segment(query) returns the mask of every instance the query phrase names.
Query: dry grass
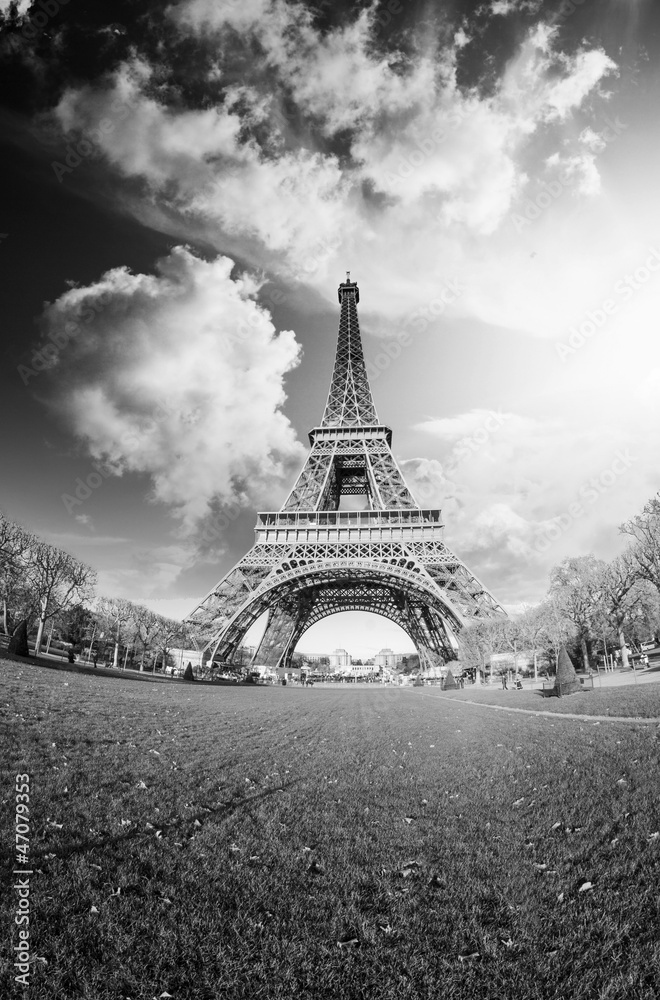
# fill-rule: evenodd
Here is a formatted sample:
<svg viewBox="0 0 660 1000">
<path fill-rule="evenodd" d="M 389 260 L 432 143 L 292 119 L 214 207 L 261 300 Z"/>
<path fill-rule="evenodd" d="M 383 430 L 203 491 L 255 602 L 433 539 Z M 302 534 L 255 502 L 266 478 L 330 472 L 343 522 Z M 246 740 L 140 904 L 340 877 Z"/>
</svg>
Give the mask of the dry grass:
<svg viewBox="0 0 660 1000">
<path fill-rule="evenodd" d="M 636 686 L 633 682 L 621 687 L 599 688 L 597 679 L 593 689 L 587 688 L 573 695 L 561 697 L 544 697 L 541 690 L 503 690 L 497 687 L 472 687 L 462 690 L 442 692 L 443 696 L 454 699 L 535 711 L 549 711 L 561 714 L 576 714 L 641 718 L 660 718 L 660 683 L 639 682 Z M 433 693 L 436 689 L 428 688 L 426 693 Z"/>
<path fill-rule="evenodd" d="M 473 998 L 655 998 L 660 990 L 658 939 L 659 814 L 658 801 L 659 730 L 652 724 L 590 723 L 495 712 L 426 697 L 423 690 L 231 688 L 135 683 L 131 678 L 89 676 L 3 662 L 0 667 L 4 739 L 2 844 L 11 848 L 14 773 L 32 774 L 33 945 L 39 957 L 28 994 L 32 1000 L 151 998 L 166 992 L 174 998 Z M 10 928 L 14 900 L 2 918 Z M 1 995 L 13 995 L 8 974 Z"/>
</svg>

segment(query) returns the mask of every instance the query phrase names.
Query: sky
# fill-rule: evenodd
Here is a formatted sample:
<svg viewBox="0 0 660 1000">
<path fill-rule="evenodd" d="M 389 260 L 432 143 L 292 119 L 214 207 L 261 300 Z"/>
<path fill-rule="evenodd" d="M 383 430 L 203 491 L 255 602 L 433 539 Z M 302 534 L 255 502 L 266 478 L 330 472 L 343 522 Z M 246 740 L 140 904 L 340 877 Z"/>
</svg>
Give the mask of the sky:
<svg viewBox="0 0 660 1000">
<path fill-rule="evenodd" d="M 0 508 L 5 514 L 97 568 L 100 593 L 128 597 L 178 618 L 191 610 L 252 544 L 256 510 L 278 510 L 300 470 L 308 448 L 307 431 L 320 421 L 332 371 L 338 324 L 337 286 L 348 269 L 359 284 L 363 343 L 379 418 L 393 428 L 393 453 L 421 506 L 442 508 L 446 542 L 511 611 L 543 598 L 551 568 L 570 554 L 612 558 L 625 544 L 618 527 L 659 490 L 660 290 L 660 5 L 650 0 L 304 3 L 269 0 L 199 0 L 33 4 L 0 0 L 2 73 L 0 263 L 2 317 Z M 298 647 L 314 652 L 343 647 L 364 658 L 384 646 L 411 650 L 404 633 L 383 620 L 353 614 L 314 625 Z"/>
</svg>

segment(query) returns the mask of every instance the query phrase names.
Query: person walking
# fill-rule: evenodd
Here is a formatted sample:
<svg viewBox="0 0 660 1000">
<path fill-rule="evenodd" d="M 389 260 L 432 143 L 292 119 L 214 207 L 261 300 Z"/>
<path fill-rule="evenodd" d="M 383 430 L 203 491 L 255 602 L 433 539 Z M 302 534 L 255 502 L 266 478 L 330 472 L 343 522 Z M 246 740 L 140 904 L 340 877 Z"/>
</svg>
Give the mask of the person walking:
<svg viewBox="0 0 660 1000">
<path fill-rule="evenodd" d="M 508 690 L 507 683 L 506 673 L 502 672 L 502 686 L 503 690 Z"/>
</svg>

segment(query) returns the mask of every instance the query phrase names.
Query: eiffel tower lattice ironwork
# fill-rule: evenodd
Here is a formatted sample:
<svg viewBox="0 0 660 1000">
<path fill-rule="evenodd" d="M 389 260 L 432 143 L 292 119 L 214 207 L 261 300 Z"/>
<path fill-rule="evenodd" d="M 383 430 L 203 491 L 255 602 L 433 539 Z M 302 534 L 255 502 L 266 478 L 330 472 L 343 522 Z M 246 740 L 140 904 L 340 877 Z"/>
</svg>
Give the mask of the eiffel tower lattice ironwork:
<svg viewBox="0 0 660 1000">
<path fill-rule="evenodd" d="M 339 287 L 340 317 L 337 352 L 329 395 L 321 424 L 310 431 L 311 452 L 281 511 L 258 513 L 254 545 L 186 619 L 196 628 L 205 648 L 205 660 L 231 664 L 248 630 L 264 613 L 269 614 L 265 631 L 252 661 L 255 666 L 288 667 L 299 639 L 310 626 L 333 613 L 352 610 L 377 613 L 399 624 L 410 637 L 426 667 L 455 658 L 459 631 L 472 621 L 504 614 L 502 607 L 444 542 L 440 509 L 421 509 L 411 494 L 391 452 L 391 430 L 378 421 L 363 356 L 357 310 L 360 291 L 349 275 Z M 367 510 L 339 510 L 342 495 L 365 495 Z"/>
</svg>

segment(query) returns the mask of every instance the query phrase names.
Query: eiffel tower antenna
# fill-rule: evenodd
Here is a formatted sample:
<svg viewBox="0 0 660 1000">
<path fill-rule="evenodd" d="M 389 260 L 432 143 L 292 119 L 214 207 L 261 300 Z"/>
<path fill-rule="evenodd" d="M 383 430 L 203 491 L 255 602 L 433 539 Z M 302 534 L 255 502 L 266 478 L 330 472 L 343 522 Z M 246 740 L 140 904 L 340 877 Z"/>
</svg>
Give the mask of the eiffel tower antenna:
<svg viewBox="0 0 660 1000">
<path fill-rule="evenodd" d="M 340 313 L 337 349 L 328 397 L 320 425 L 309 431 L 311 451 L 280 512 L 258 513 L 254 545 L 198 605 L 186 620 L 197 629 L 206 663 L 232 664 L 247 631 L 266 612 L 267 626 L 253 660 L 253 666 L 288 668 L 298 641 L 311 625 L 336 612 L 355 610 L 377 613 L 399 624 L 414 643 L 424 667 L 436 666 L 456 657 L 457 636 L 468 623 L 505 614 L 493 596 L 444 544 L 440 509 L 421 509 L 409 490 L 391 450 L 392 430 L 378 421 L 364 362 L 358 316 L 359 290 L 348 271 L 338 290 Z M 340 510 L 343 496 L 362 496 L 364 510 Z"/>
</svg>

